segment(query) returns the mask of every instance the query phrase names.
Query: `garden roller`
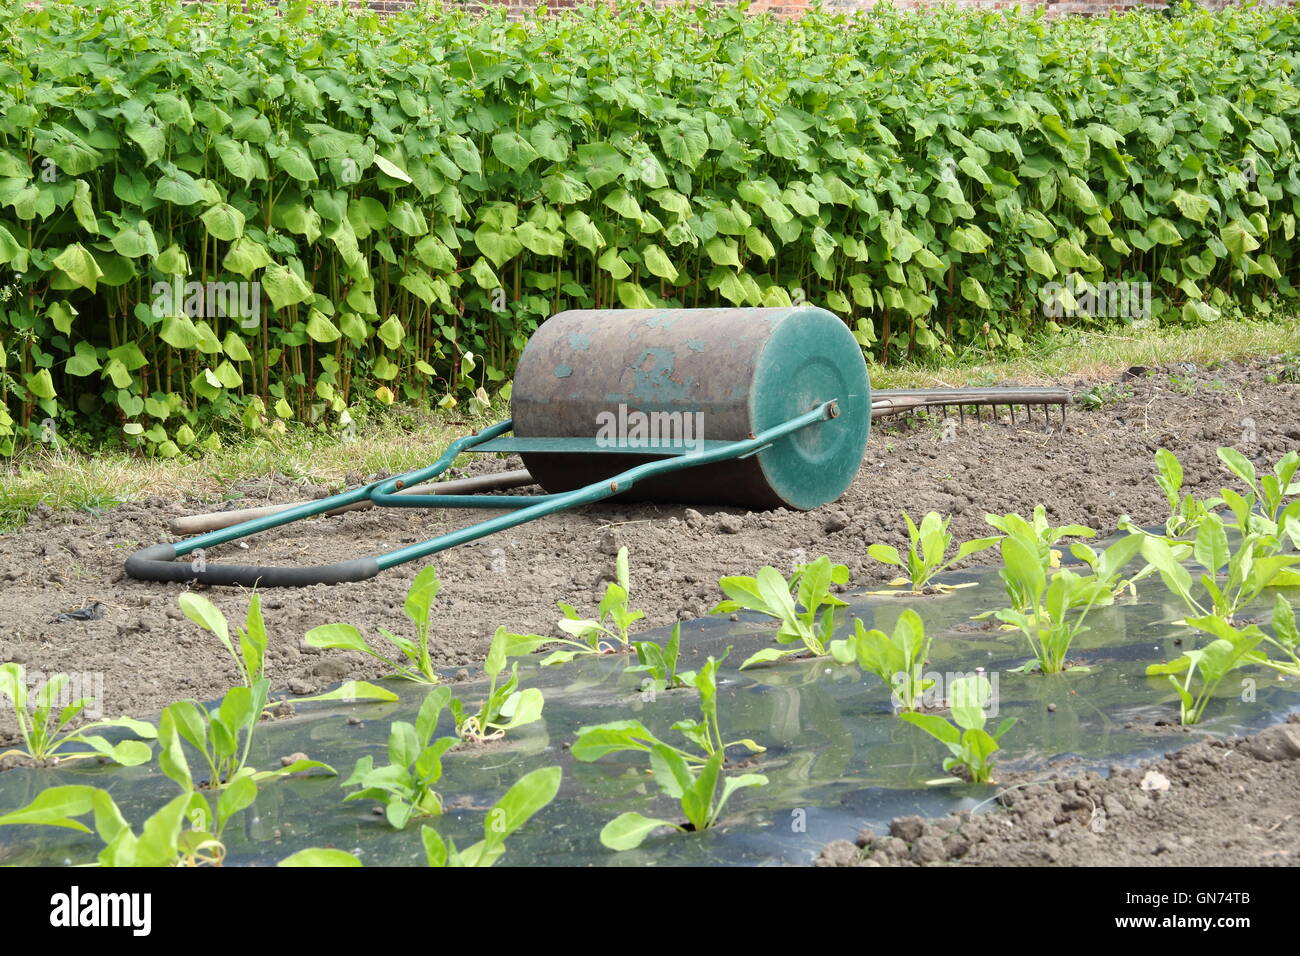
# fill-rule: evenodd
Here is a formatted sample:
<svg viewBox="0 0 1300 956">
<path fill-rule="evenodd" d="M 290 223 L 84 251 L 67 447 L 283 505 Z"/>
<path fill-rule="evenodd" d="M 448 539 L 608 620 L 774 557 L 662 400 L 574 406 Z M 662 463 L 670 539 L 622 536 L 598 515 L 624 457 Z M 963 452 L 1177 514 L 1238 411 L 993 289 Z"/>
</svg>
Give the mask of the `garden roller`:
<svg viewBox="0 0 1300 956">
<path fill-rule="evenodd" d="M 1056 403 L 1051 390 L 966 394 L 967 390 L 890 393 L 874 401 L 862 350 L 843 321 L 819 307 L 573 310 L 553 315 L 534 332 L 518 362 L 511 397 L 512 418 L 453 442 L 431 466 L 184 539 L 146 547 L 126 560 L 127 575 L 142 580 L 264 587 L 346 583 L 367 579 L 385 570 L 562 510 L 607 499 L 811 510 L 837 499 L 854 481 L 865 451 L 872 417 L 937 404 Z M 381 554 L 313 568 L 228 565 L 207 560 L 207 549 L 298 520 L 360 505 L 379 507 L 492 509 L 503 513 L 428 540 Z M 463 452 L 518 454 L 542 494 L 448 494 L 421 487 L 444 473 Z"/>
<path fill-rule="evenodd" d="M 385 570 L 556 512 L 609 498 L 810 510 L 837 499 L 853 482 L 865 452 L 871 418 L 870 384 L 861 348 L 841 319 L 823 309 L 805 306 L 785 308 L 574 310 L 553 315 L 535 331 L 519 360 L 511 396 L 512 418 L 453 442 L 433 465 L 185 540 L 146 547 L 126 560 L 127 575 L 144 580 L 266 587 L 341 583 L 365 580 Z M 382 554 L 312 568 L 227 565 L 207 558 L 208 549 L 292 522 L 365 501 L 379 507 L 493 509 L 505 512 L 432 539 Z M 429 482 L 446 471 L 462 452 L 518 454 L 545 494 L 401 494 L 402 489 Z"/>
</svg>

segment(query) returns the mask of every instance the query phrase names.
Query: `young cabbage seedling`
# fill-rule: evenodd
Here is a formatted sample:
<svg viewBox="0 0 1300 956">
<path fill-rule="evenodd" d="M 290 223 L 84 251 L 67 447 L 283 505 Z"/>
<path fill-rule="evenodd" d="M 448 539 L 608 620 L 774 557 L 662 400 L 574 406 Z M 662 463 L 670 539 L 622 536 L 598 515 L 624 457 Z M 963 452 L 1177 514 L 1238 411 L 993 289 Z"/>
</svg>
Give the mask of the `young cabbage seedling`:
<svg viewBox="0 0 1300 956">
<path fill-rule="evenodd" d="M 630 575 L 627 548 L 620 547 L 615 564 L 615 581 L 607 584 L 604 596 L 598 606 L 596 619 L 582 618 L 575 608 L 563 602 L 557 602 L 565 616 L 557 623 L 560 628 L 573 638 L 549 641 L 572 649 L 553 651 L 540 662 L 543 667 L 568 662 L 580 656 L 610 653 L 630 645 L 629 631 L 632 624 L 644 618 L 644 611 L 630 609 Z"/>
<path fill-rule="evenodd" d="M 717 672 L 720 662 L 712 657 L 699 671 L 681 674 L 683 681 L 699 690 L 701 719 L 682 720 L 672 725 L 694 749 L 675 747 L 656 736 L 638 720 L 628 720 L 581 728 L 571 752 L 576 760 L 590 762 L 612 753 L 634 751 L 648 754 L 651 773 L 657 785 L 668 796 L 679 801 L 687 826 L 627 811 L 602 828 L 601 842 L 612 850 L 636 848 L 655 829 L 667 826 L 681 831 L 705 829 L 715 824 L 731 795 L 739 788 L 765 785 L 769 780 L 762 774 L 745 774 L 728 777 L 722 773 L 728 748 L 742 746 L 752 753 L 766 749 L 749 739 L 725 742 L 718 721 Z"/>
<path fill-rule="evenodd" d="M 91 722 L 72 730 L 67 728 L 94 700 L 88 696 L 58 706 L 70 679 L 66 674 L 53 674 L 33 694 L 29 694 L 24 667 L 15 663 L 0 664 L 0 696 L 9 699 L 23 747 L 0 752 L 0 759 L 15 753 L 43 762 L 55 759 L 65 761 L 100 756 L 123 766 L 136 766 L 147 762 L 152 756 L 151 747 L 143 741 L 157 737 L 153 724 L 125 717 Z M 125 728 L 141 739 L 112 743 L 94 731 L 116 727 Z M 69 750 L 69 746 L 89 748 Z"/>
<path fill-rule="evenodd" d="M 641 684 L 642 690 L 657 693 L 676 688 L 686 686 L 677 669 L 680 651 L 680 623 L 674 625 L 669 641 L 662 647 L 651 641 L 638 641 L 633 643 L 637 656 L 638 663 L 625 668 L 624 674 L 644 674 Z"/>
<path fill-rule="evenodd" d="M 998 536 L 976 539 L 961 543 L 952 558 L 947 556 L 954 540 L 948 529 L 951 519 L 932 511 L 926 514 L 918 528 L 905 510 L 902 515 L 906 523 L 909 536 L 909 550 L 905 561 L 894 546 L 875 544 L 868 547 L 868 555 L 883 563 L 903 568 L 908 574 L 890 581 L 891 586 L 911 585 L 912 594 L 918 594 L 925 590 L 935 576 L 968 557 L 992 546 L 998 541 Z M 958 587 L 968 587 L 974 584 L 959 585 L 933 585 L 937 590 L 950 591 Z"/>
<path fill-rule="evenodd" d="M 950 772 L 958 766 L 965 768 L 970 781 L 974 783 L 991 782 L 992 766 L 988 758 L 999 749 L 1000 738 L 1017 722 L 1015 717 L 1005 718 L 991 735 L 983 729 L 986 721 L 985 709 L 992 694 L 990 682 L 982 674 L 954 679 L 948 688 L 953 723 L 939 715 L 904 712 L 898 717 L 917 726 L 937 739 L 949 749 L 951 756 L 944 760 L 943 769 Z M 932 782 L 945 783 L 961 779 L 956 777 Z"/>
<path fill-rule="evenodd" d="M 445 841 L 436 830 L 426 825 L 421 827 L 421 835 L 428 865 L 432 867 L 489 867 L 495 864 L 505 852 L 505 840 L 554 799 L 560 786 L 562 771 L 558 766 L 531 771 L 514 784 L 489 810 L 483 824 L 484 839 L 460 852 L 452 841 Z M 363 865 L 356 856 L 346 851 L 324 848 L 309 848 L 294 854 L 278 863 L 279 867 L 354 867 Z"/>
<path fill-rule="evenodd" d="M 1009 594 L 1015 600 L 1024 602 L 1023 606 L 1003 609 L 994 613 L 997 619 L 1018 629 L 1025 635 L 1037 659 L 1020 669 L 1038 668 L 1043 674 L 1056 674 L 1065 669 L 1067 653 L 1074 639 L 1087 630 L 1084 621 L 1091 608 L 1113 604 L 1114 598 L 1108 583 L 1093 576 L 1081 576 L 1067 569 L 1058 570 L 1049 580 L 1042 552 L 1033 543 L 1018 535 L 1010 535 L 1003 539 L 1001 547 L 1004 565 L 1001 572 Z"/>
<path fill-rule="evenodd" d="M 1148 665 L 1147 676 L 1165 676 L 1177 692 L 1180 702 L 1180 721 L 1184 726 L 1199 723 L 1209 701 L 1220 683 L 1233 671 L 1252 664 L 1266 665 L 1270 662 L 1257 648 L 1267 638 L 1255 624 L 1239 630 L 1221 616 L 1207 616 L 1188 620 L 1187 624 L 1212 635 L 1216 638 L 1203 648 L 1188 651 L 1171 662 Z M 1194 688 L 1193 681 L 1199 677 L 1199 687 Z"/>
<path fill-rule="evenodd" d="M 384 805 L 387 822 L 396 829 L 403 829 L 412 818 L 442 814 L 442 797 L 433 789 L 442 776 L 442 756 L 461 741 L 459 736 L 433 737 L 442 712 L 449 706 L 452 694 L 447 687 L 438 687 L 429 692 L 419 710 L 415 724 L 398 721 L 391 723 L 387 747 L 388 765 L 375 767 L 373 757 L 368 755 L 357 760 L 353 772 L 341 785 L 345 788 L 361 787 L 344 798 L 344 802 L 365 799 L 377 800 Z"/>
<path fill-rule="evenodd" d="M 845 585 L 849 577 L 846 565 L 833 565 L 826 555 L 813 562 L 799 566 L 788 582 L 774 567 L 762 567 L 755 577 L 733 576 L 720 578 L 719 585 L 728 598 L 711 609 L 713 614 L 732 613 L 742 609 L 751 610 L 777 619 L 781 623 L 776 635 L 777 642 L 784 645 L 798 645 L 786 648 L 765 648 L 750 656 L 741 666 L 741 670 L 754 664 L 777 661 L 787 656 L 806 652 L 818 657 L 826 655 L 833 634 L 835 609 L 848 605 L 830 592 L 831 584 Z M 794 594 L 803 610 L 797 610 Z"/>
<path fill-rule="evenodd" d="M 537 688 L 519 689 L 518 662 L 513 664 L 509 678 L 498 687 L 497 681 L 509 657 L 532 653 L 545 640 L 536 636 L 511 634 L 502 626 L 497 629 L 485 663 L 485 672 L 491 679 L 487 696 L 477 713 L 467 714 L 461 701 L 454 698 L 448 701 L 458 736 L 465 740 L 480 741 L 502 738 L 507 731 L 539 720 L 544 706 L 543 692 Z"/>
<path fill-rule="evenodd" d="M 440 681 L 440 676 L 434 669 L 429 648 L 431 606 L 441 587 L 433 566 L 427 566 L 419 572 L 409 588 L 404 604 L 405 614 L 416 627 L 415 640 L 399 636 L 382 627 L 378 629 L 385 639 L 398 648 L 409 663 L 404 665 L 385 656 L 369 645 L 356 626 L 339 623 L 312 628 L 304 637 L 304 642 L 310 646 L 326 649 L 340 649 L 357 651 L 379 660 L 392 669 L 394 675 L 417 683 L 432 684 Z"/>
<path fill-rule="evenodd" d="M 923 695 L 935 682 L 924 678 L 923 671 L 932 641 L 925 635 L 924 624 L 919 614 L 910 608 L 903 611 L 895 625 L 892 637 L 879 630 L 866 630 L 860 620 L 855 619 L 855 633 L 848 639 L 831 641 L 830 648 L 831 656 L 841 664 L 857 663 L 859 667 L 880 677 L 893 691 L 893 705 L 905 711 L 920 710 Z"/>
<path fill-rule="evenodd" d="M 98 788 L 76 785 L 52 787 L 40 792 L 27 806 L 0 816 L 0 825 L 42 825 L 62 827 L 88 833 L 92 831 L 76 818 L 93 812 L 94 827 L 105 847 L 97 854 L 98 865 L 112 867 L 220 866 L 226 857 L 221 835 L 230 819 L 256 801 L 257 787 L 247 776 L 220 793 L 214 812 L 204 795 L 192 789 L 172 799 L 145 821 L 138 836 L 131 828 L 108 791 Z"/>
</svg>

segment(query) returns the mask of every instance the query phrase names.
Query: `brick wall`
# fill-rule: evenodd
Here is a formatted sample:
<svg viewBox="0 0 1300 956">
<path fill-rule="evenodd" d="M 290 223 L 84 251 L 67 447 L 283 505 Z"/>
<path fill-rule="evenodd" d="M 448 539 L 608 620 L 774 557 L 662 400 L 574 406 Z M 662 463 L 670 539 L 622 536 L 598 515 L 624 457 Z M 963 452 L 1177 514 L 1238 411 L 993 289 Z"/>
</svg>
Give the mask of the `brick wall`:
<svg viewBox="0 0 1300 956">
<path fill-rule="evenodd" d="M 1048 15 L 1099 15 L 1115 10 L 1123 11 L 1141 7 L 1163 8 L 1168 0 L 1022 0 L 951 0 L 959 7 L 983 10 L 1003 10 L 1018 6 L 1024 10 L 1044 6 Z M 554 13 L 586 3 L 592 0 L 472 0 L 472 5 L 505 6 L 515 13 L 521 14 L 544 4 Z M 808 8 L 810 0 L 752 0 L 749 10 L 754 13 L 769 12 L 779 16 L 798 16 Z M 381 12 L 389 12 L 412 5 L 412 0 L 349 0 L 354 6 L 366 6 Z M 823 0 L 823 9 L 849 11 L 868 9 L 876 5 L 877 0 Z M 921 9 L 939 4 L 940 0 L 890 0 L 897 9 Z M 1217 8 L 1231 4 L 1235 0 L 1198 0 L 1198 6 Z M 1281 6 L 1290 4 L 1296 0 L 1259 0 L 1259 6 Z M 675 0 L 654 0 L 661 5 Z"/>
</svg>

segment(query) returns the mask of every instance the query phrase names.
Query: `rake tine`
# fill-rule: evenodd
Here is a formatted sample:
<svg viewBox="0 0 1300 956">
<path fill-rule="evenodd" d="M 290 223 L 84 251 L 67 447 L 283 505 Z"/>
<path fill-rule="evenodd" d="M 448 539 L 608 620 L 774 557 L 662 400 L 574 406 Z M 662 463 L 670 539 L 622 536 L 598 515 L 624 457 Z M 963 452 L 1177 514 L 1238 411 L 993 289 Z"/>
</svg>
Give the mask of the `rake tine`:
<svg viewBox="0 0 1300 956">
<path fill-rule="evenodd" d="M 1011 424 L 1015 425 L 1014 404 L 1009 404 L 1008 407 Z"/>
</svg>

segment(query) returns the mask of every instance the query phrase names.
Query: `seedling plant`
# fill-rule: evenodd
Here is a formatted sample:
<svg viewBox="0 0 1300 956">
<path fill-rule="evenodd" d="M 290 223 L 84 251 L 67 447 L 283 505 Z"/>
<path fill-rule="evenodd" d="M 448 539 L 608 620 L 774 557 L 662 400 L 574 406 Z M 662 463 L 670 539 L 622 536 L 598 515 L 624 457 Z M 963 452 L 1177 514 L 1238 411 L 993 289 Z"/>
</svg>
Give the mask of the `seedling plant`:
<svg viewBox="0 0 1300 956">
<path fill-rule="evenodd" d="M 483 839 L 463 850 L 458 850 L 454 842 L 444 839 L 432 826 L 421 826 L 421 836 L 427 864 L 432 867 L 491 867 L 506 853 L 505 840 L 554 799 L 561 783 L 562 771 L 558 766 L 534 770 L 518 780 L 489 810 L 483 822 Z M 348 851 L 326 848 L 310 848 L 294 854 L 278 863 L 282 867 L 312 867 L 361 866 L 360 860 Z"/>
<path fill-rule="evenodd" d="M 1042 674 L 1058 674 L 1066 668 L 1068 651 L 1074 640 L 1087 630 L 1084 623 L 1087 615 L 1094 607 L 1112 604 L 1114 597 L 1108 581 L 1062 569 L 1049 576 L 1043 551 L 1020 535 L 1010 535 L 1003 539 L 1001 547 L 1004 564 L 1001 574 L 1012 599 L 1024 605 L 1000 610 L 993 616 L 1023 633 L 1037 659 L 1019 669 L 1024 670 L 1036 667 Z"/>
<path fill-rule="evenodd" d="M 433 566 L 426 566 L 417 575 L 410 586 L 404 602 L 404 612 L 415 627 L 415 639 L 399 636 L 384 628 L 378 628 L 382 636 L 399 650 L 408 662 L 403 664 L 391 659 L 371 646 L 356 626 L 340 623 L 325 625 L 313 629 L 304 636 L 304 642 L 310 646 L 326 649 L 337 649 L 357 651 L 381 661 L 392 670 L 394 675 L 416 683 L 431 684 L 438 683 L 441 678 L 434 668 L 429 648 L 431 606 L 441 587 Z"/>
<path fill-rule="evenodd" d="M 16 753 L 42 762 L 52 760 L 67 761 L 99 756 L 124 766 L 135 766 L 147 762 L 153 754 L 147 741 L 158 735 L 152 724 L 126 717 L 90 722 L 70 731 L 69 727 L 94 700 L 88 696 L 58 706 L 70 679 L 66 674 L 53 674 L 33 693 L 29 693 L 24 668 L 16 663 L 0 664 L 0 697 L 8 698 L 23 747 L 0 753 L 0 758 Z M 109 728 L 125 728 L 141 739 L 111 743 L 96 731 Z M 89 748 L 69 750 L 73 747 Z"/>
<path fill-rule="evenodd" d="M 159 766 L 165 774 L 187 792 L 197 787 L 182 741 L 197 751 L 206 765 L 207 777 L 201 785 L 208 789 L 224 789 L 247 779 L 254 783 L 266 781 L 317 768 L 333 775 L 333 768 L 319 761 L 304 758 L 273 770 L 259 771 L 248 764 L 253 741 L 265 706 L 269 680 L 260 677 L 252 687 L 237 686 L 230 689 L 215 710 L 210 711 L 203 705 L 191 700 L 178 701 L 163 709 L 158 726 Z"/>
<path fill-rule="evenodd" d="M 1267 639 L 1264 633 L 1254 624 L 1242 629 L 1235 628 L 1222 616 L 1213 615 L 1187 620 L 1187 624 L 1216 638 L 1202 648 L 1188 651 L 1173 661 L 1149 665 L 1146 671 L 1148 676 L 1164 676 L 1174 688 L 1180 700 L 1180 721 L 1184 726 L 1199 723 L 1209 702 L 1217 688 L 1227 676 L 1237 669 L 1255 664 L 1269 664 L 1267 657 L 1256 648 Z"/>
<path fill-rule="evenodd" d="M 919 594 L 931 586 L 941 592 L 974 585 L 930 585 L 935 576 L 968 557 L 992 546 L 998 542 L 998 536 L 975 539 L 961 543 L 952 557 L 947 556 L 955 538 L 948 530 L 951 519 L 932 512 L 927 513 L 918 528 L 905 510 L 902 514 L 908 530 L 909 544 L 907 558 L 903 559 L 896 547 L 875 543 L 868 548 L 868 555 L 882 563 L 903 568 L 908 574 L 888 582 L 893 587 L 910 585 L 912 594 Z"/>
<path fill-rule="evenodd" d="M 943 769 L 950 772 L 959 767 L 964 768 L 970 783 L 991 783 L 993 769 L 989 758 L 998 751 L 1001 738 L 1017 722 L 1015 717 L 1005 718 L 992 735 L 983 729 L 987 720 L 985 711 L 992 694 L 991 685 L 983 674 L 954 679 L 948 687 L 952 721 L 938 715 L 907 712 L 899 714 L 900 718 L 921 728 L 946 746 L 952 755 L 943 761 Z M 956 782 L 960 777 L 929 781 L 935 783 Z"/>
<path fill-rule="evenodd" d="M 138 835 L 134 832 L 107 790 L 81 785 L 56 786 L 42 791 L 27 806 L 0 816 L 0 825 L 40 825 L 61 827 L 87 833 L 92 830 L 76 818 L 93 813 L 94 827 L 104 845 L 97 855 L 97 865 L 115 867 L 221 866 L 226 852 L 221 836 L 230 819 L 256 801 L 258 787 L 247 776 L 219 794 L 214 812 L 204 795 L 192 789 L 173 798 L 145 821 Z"/>
<path fill-rule="evenodd" d="M 680 651 L 680 622 L 673 626 L 670 638 L 663 647 L 652 641 L 638 641 L 633 644 L 637 657 L 637 664 L 626 667 L 624 673 L 643 676 L 641 686 L 643 690 L 657 693 L 687 685 L 677 670 Z"/>
<path fill-rule="evenodd" d="M 450 704 L 452 695 L 447 687 L 438 687 L 429 692 L 422 703 L 414 725 L 401 720 L 391 723 L 387 747 L 388 764 L 376 768 L 373 756 L 367 755 L 358 759 L 350 776 L 340 784 L 344 788 L 359 787 L 344 798 L 344 802 L 367 799 L 377 800 L 383 805 L 386 821 L 396 829 L 404 829 L 411 819 L 442 814 L 444 802 L 434 788 L 442 777 L 442 756 L 461 741 L 459 736 L 434 737 L 441 714 Z"/>
<path fill-rule="evenodd" d="M 841 664 L 855 663 L 864 670 L 876 675 L 893 689 L 893 704 L 905 712 L 921 709 L 924 693 L 933 686 L 934 680 L 925 679 L 923 673 L 931 642 L 925 633 L 924 624 L 919 614 L 909 608 L 900 615 L 891 637 L 880 630 L 867 630 L 859 619 L 855 619 L 855 633 L 847 639 L 832 641 L 830 647 L 831 656 Z"/>
<path fill-rule="evenodd" d="M 1257 545 L 1262 534 L 1249 532 L 1234 551 L 1230 545 L 1223 520 L 1217 513 L 1209 513 L 1200 520 L 1193 543 L 1172 543 L 1159 536 L 1146 536 L 1142 544 L 1142 554 L 1160 575 L 1167 588 L 1183 601 L 1192 617 L 1219 616 L 1230 622 L 1238 612 L 1258 598 L 1265 588 L 1279 584 L 1279 577 L 1300 563 L 1300 554 L 1257 554 Z M 1194 592 L 1192 575 L 1183 564 L 1189 557 L 1204 571 L 1198 576 L 1204 597 Z"/>
<path fill-rule="evenodd" d="M 1033 595 L 1024 590 L 1025 583 L 1007 573 L 1005 556 L 1008 539 L 1016 539 L 1021 547 L 1031 553 L 1045 573 L 1060 568 L 1062 553 L 1055 547 L 1063 537 L 1095 537 L 1096 530 L 1080 525 L 1051 526 L 1047 520 L 1045 507 L 1038 504 L 1029 520 L 1017 514 L 985 515 L 985 521 L 1003 533 L 1002 545 L 1004 560 L 1003 580 L 1014 610 L 1027 611 L 1032 607 Z"/>
<path fill-rule="evenodd" d="M 685 682 L 699 691 L 701 718 L 679 721 L 672 727 L 686 739 L 687 747 L 675 747 L 655 735 L 638 720 L 626 720 L 581 728 L 571 751 L 575 759 L 589 763 L 612 753 L 634 751 L 648 754 L 652 777 L 662 792 L 679 802 L 686 824 L 645 816 L 636 812 L 624 812 L 601 829 L 601 842 L 614 851 L 638 847 L 650 833 L 661 827 L 671 827 L 681 832 L 704 829 L 715 825 L 732 794 L 738 789 L 765 785 L 769 780 L 762 774 L 727 775 L 723 773 L 727 749 L 739 746 L 754 754 L 765 749 L 750 739 L 724 742 L 718 722 L 717 673 L 720 662 L 711 656 L 701 670 L 680 675 Z"/>
<path fill-rule="evenodd" d="M 447 703 L 454 718 L 457 736 L 467 740 L 480 741 L 502 738 L 510 730 L 539 720 L 544 706 L 543 692 L 537 688 L 519 689 L 518 662 L 513 664 L 509 677 L 498 687 L 498 680 L 510 656 L 532 653 L 545 639 L 536 636 L 511 634 L 502 626 L 497 629 L 485 663 L 485 672 L 491 677 L 488 692 L 479 710 L 472 714 L 465 711 L 463 703 L 454 697 Z"/>
<path fill-rule="evenodd" d="M 268 638 L 260 606 L 260 595 L 255 593 L 251 596 L 244 626 L 237 629 L 238 651 L 229 633 L 229 625 L 224 614 L 207 599 L 194 593 L 184 593 L 178 601 L 185 616 L 218 638 L 237 667 L 242 685 L 252 690 L 260 680 L 266 678 L 265 657 Z M 347 681 L 333 691 L 307 697 L 295 698 L 296 703 L 332 701 L 336 700 L 351 701 L 368 700 L 393 702 L 399 697 L 392 692 L 366 681 Z M 264 709 L 271 706 L 269 701 L 263 701 Z"/>
<path fill-rule="evenodd" d="M 571 661 L 580 656 L 612 653 L 631 646 L 630 627 L 645 616 L 643 611 L 630 609 L 630 574 L 627 547 L 621 547 L 617 553 L 615 565 L 615 581 L 609 582 L 598 606 L 596 618 L 583 618 L 574 607 L 563 602 L 557 602 L 565 616 L 557 625 L 573 639 L 553 641 L 571 649 L 553 651 L 541 661 L 541 666 L 550 666 Z"/>
<path fill-rule="evenodd" d="M 834 628 L 834 610 L 847 605 L 830 592 L 832 584 L 844 585 L 849 579 L 846 565 L 833 565 L 828 557 L 822 556 L 815 561 L 799 566 L 788 582 L 774 567 L 762 567 L 755 577 L 733 576 L 720 578 L 719 585 L 728 598 L 711 609 L 713 614 L 731 613 L 743 609 L 754 611 L 777 619 L 781 623 L 775 639 L 786 648 L 764 648 L 742 662 L 740 670 L 758 663 L 774 662 L 791 655 L 806 653 L 819 657 L 827 655 Z M 795 604 L 795 594 L 802 611 Z"/>
</svg>

